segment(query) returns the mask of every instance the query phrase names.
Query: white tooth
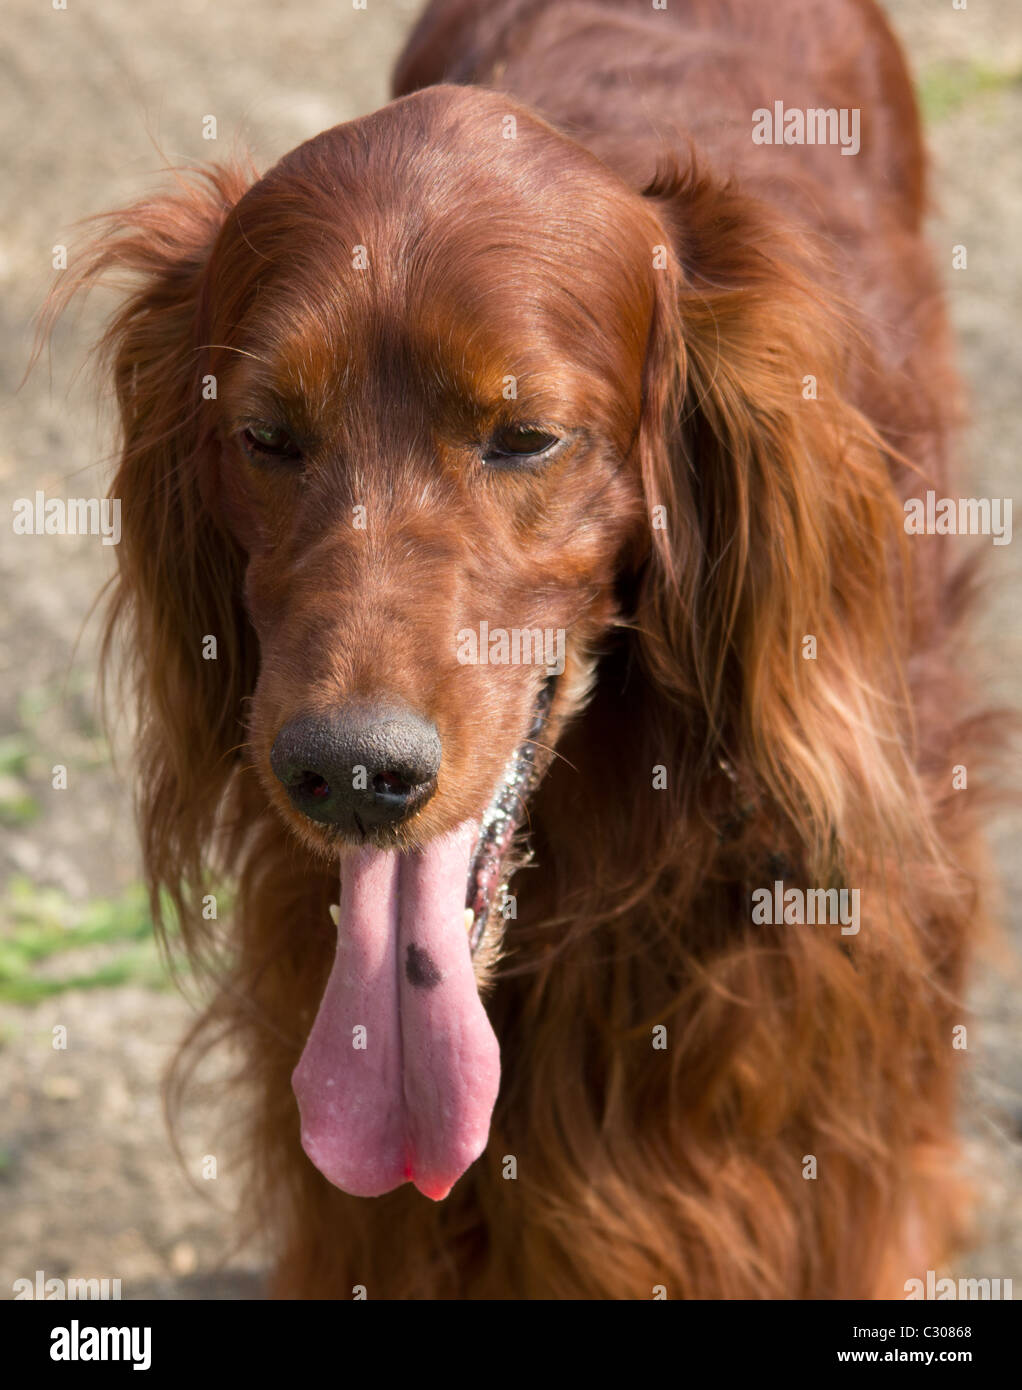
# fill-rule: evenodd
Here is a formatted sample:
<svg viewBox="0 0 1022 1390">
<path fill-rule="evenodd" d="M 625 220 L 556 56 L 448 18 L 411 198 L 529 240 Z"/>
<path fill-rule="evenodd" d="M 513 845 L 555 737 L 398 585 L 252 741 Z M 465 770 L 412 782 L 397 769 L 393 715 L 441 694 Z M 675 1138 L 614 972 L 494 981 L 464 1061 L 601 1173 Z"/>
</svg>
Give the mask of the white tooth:
<svg viewBox="0 0 1022 1390">
<path fill-rule="evenodd" d="M 474 911 L 470 908 L 466 908 L 464 914 L 464 924 L 466 932 L 471 932 L 474 924 L 475 916 Z"/>
<path fill-rule="evenodd" d="M 339 904 L 331 904 L 329 908 L 330 917 L 335 927 L 339 927 Z"/>
</svg>

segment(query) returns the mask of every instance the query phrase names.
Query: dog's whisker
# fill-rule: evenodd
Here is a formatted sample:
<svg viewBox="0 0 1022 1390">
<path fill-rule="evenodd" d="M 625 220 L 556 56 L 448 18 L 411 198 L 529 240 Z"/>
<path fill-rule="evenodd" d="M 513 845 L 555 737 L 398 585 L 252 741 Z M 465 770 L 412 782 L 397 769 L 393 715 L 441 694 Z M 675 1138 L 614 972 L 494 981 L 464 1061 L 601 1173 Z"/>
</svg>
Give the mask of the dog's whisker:
<svg viewBox="0 0 1022 1390">
<path fill-rule="evenodd" d="M 195 352 L 207 350 L 217 350 L 233 352 L 259 362 L 263 365 L 270 366 L 268 360 L 250 351 L 241 349 L 235 346 L 221 343 L 205 343 L 195 348 Z"/>
</svg>

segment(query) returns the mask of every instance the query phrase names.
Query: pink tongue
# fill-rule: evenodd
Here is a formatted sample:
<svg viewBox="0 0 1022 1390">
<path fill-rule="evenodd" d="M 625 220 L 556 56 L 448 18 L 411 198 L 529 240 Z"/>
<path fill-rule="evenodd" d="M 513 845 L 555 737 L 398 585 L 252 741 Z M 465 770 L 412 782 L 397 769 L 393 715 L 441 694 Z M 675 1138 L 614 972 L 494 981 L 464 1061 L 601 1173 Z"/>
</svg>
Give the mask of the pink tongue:
<svg viewBox="0 0 1022 1390">
<path fill-rule="evenodd" d="M 362 849 L 343 862 L 337 955 L 316 1019 L 292 1080 L 300 1111 L 302 1144 L 310 1160 L 334 1185 L 357 1196 L 378 1196 L 410 1179 L 423 1194 L 440 1201 L 485 1147 L 500 1076 L 499 1047 L 478 994 L 464 919 L 466 881 L 478 825 L 466 823 L 419 854 Z"/>
</svg>

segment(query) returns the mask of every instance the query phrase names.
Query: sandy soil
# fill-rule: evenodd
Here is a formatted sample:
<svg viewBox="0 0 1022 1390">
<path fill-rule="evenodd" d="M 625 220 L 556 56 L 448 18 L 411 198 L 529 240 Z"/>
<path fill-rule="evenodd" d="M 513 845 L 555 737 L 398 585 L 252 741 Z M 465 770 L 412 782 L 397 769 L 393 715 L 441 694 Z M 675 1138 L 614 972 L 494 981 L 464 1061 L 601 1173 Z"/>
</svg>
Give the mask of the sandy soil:
<svg viewBox="0 0 1022 1390">
<path fill-rule="evenodd" d="M 388 69 L 418 8 L 418 0 L 371 0 L 366 12 L 323 0 L 97 0 L 56 11 L 36 0 L 8 0 L 0 73 L 0 123 L 7 155 L 0 261 L 0 369 L 7 392 L 0 443 L 0 489 L 5 515 L 12 499 L 32 494 L 102 495 L 110 424 L 86 375 L 76 375 L 109 302 L 98 297 L 57 331 L 50 361 L 13 397 L 31 348 L 31 320 L 50 284 L 52 246 L 75 243 L 74 221 L 140 195 L 158 180 L 159 147 L 171 161 L 224 157 L 235 144 L 251 149 L 262 166 L 318 130 L 371 109 L 385 100 Z M 13 1279 L 34 1274 L 121 1277 L 126 1297 L 246 1297 L 259 1292 L 259 1251 L 220 1259 L 230 1243 L 234 1179 L 223 1167 L 215 1183 L 198 1178 L 201 1156 L 217 1152 L 221 1111 L 200 1092 L 180 1131 L 188 1177 L 174 1159 L 161 1118 L 158 1076 L 190 1014 L 178 995 L 132 985 L 61 993 L 34 1005 L 0 1005 L 0 1298 L 10 1297 Z M 922 0 L 892 0 L 888 7 L 920 78 L 939 102 L 930 131 L 935 165 L 933 238 L 940 254 L 974 410 L 967 452 L 973 493 L 1003 497 L 1017 491 L 1022 450 L 1019 226 L 1022 222 L 1017 133 L 1022 127 L 1022 16 L 1012 0 L 957 11 Z M 4 883 L 19 876 L 73 904 L 115 896 L 139 879 L 127 781 L 113 768 L 95 709 L 96 623 L 85 621 L 113 554 L 92 540 L 65 538 L 60 546 L 12 536 L 3 530 L 0 728 L 16 741 L 15 791 L 33 799 L 37 813 L 6 827 L 0 855 Z M 1009 953 L 984 970 L 975 987 L 974 1077 L 962 1114 L 969 1158 L 979 1176 L 984 1205 L 977 1247 L 955 1274 L 1022 1276 L 1022 1120 L 1016 963 Z M 1022 680 L 1018 545 L 995 552 L 990 603 L 983 617 L 985 683 L 996 696 L 1018 702 Z M 994 841 L 1005 882 L 1006 921 L 1017 942 L 1022 874 L 1016 851 L 1019 821 L 1004 819 Z M 48 769 L 60 761 L 69 767 L 69 790 L 52 791 Z M 969 269 L 952 273 L 950 247 L 968 246 Z M 218 142 L 201 138 L 206 114 L 218 117 Z M 67 1026 L 69 1047 L 54 1051 L 52 1029 Z M 962 87 L 960 68 L 981 76 Z"/>
</svg>

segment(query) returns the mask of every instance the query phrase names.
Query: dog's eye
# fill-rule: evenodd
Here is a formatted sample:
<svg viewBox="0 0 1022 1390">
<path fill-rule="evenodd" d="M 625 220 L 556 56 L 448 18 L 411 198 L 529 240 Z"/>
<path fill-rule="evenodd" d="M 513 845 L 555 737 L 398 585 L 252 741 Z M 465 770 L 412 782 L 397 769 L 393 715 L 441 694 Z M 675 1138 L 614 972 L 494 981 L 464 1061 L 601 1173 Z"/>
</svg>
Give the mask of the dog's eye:
<svg viewBox="0 0 1022 1390">
<path fill-rule="evenodd" d="M 285 429 L 270 425 L 251 425 L 243 430 L 241 436 L 243 446 L 250 455 L 265 458 L 285 460 L 298 460 L 302 457 L 300 449 Z"/>
<path fill-rule="evenodd" d="M 495 432 L 482 454 L 485 463 L 498 465 L 537 459 L 552 449 L 559 441 L 558 437 L 540 430 L 515 427 L 506 427 Z"/>
</svg>

